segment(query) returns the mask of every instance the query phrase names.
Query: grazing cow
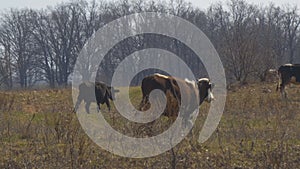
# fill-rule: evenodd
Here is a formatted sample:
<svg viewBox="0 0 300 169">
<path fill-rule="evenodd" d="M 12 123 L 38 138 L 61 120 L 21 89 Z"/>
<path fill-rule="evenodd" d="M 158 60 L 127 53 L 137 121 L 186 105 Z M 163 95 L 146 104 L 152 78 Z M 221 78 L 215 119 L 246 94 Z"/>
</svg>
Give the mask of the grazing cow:
<svg viewBox="0 0 300 169">
<path fill-rule="evenodd" d="M 213 85 L 208 78 L 204 78 L 200 79 L 196 82 L 194 81 L 190 81 L 186 79 L 185 80 L 164 75 L 159 74 L 156 74 L 145 77 L 142 81 L 142 86 L 141 84 L 142 93 L 143 97 L 140 105 L 140 110 L 145 112 L 144 105 L 149 104 L 149 96 L 151 91 L 155 89 L 159 89 L 163 91 L 167 95 L 168 90 L 172 96 L 178 100 L 178 107 L 181 103 L 181 99 L 184 99 L 187 103 L 194 102 L 190 99 L 197 99 L 197 104 L 199 101 L 199 105 L 205 100 L 210 103 L 213 99 L 213 95 L 211 91 L 213 87 Z M 185 112 L 192 113 L 196 109 L 197 109 L 196 105 L 184 105 L 188 107 L 184 107 Z M 178 116 L 177 111 L 175 115 L 173 112 L 168 111 L 163 113 L 163 115 L 169 117 L 173 116 Z M 183 98 L 182 97 L 181 92 L 185 94 Z M 183 91 L 181 91 L 179 86 L 181 86 Z M 189 115 L 183 117 L 190 117 L 190 113 Z M 174 109 L 170 110 L 174 112 Z"/>
<path fill-rule="evenodd" d="M 100 108 L 100 104 L 102 104 L 106 103 L 106 105 L 107 105 L 109 112 L 111 107 L 110 106 L 109 99 L 112 100 L 114 99 L 114 92 L 118 91 L 116 90 L 115 90 L 111 87 L 106 85 L 106 84 L 99 82 L 94 83 L 90 82 L 84 82 L 79 85 L 79 93 L 75 107 L 75 111 L 78 109 L 79 105 L 82 101 L 83 99 L 86 104 L 85 107 L 85 108 L 88 114 L 89 113 L 89 109 L 91 102 L 96 102 L 97 104 L 97 109 L 99 113 Z"/>
<path fill-rule="evenodd" d="M 292 83 L 293 84 L 300 84 L 300 64 L 287 64 L 280 66 L 278 70 L 278 74 L 279 78 L 276 90 L 277 92 L 279 88 L 282 96 L 282 97 L 286 98 L 287 96 L 287 94 L 285 90 L 285 86 Z"/>
<path fill-rule="evenodd" d="M 270 82 L 274 83 L 275 82 L 276 83 L 278 79 L 278 73 L 277 69 L 269 69 L 266 73 L 265 80 L 266 82 Z"/>
</svg>

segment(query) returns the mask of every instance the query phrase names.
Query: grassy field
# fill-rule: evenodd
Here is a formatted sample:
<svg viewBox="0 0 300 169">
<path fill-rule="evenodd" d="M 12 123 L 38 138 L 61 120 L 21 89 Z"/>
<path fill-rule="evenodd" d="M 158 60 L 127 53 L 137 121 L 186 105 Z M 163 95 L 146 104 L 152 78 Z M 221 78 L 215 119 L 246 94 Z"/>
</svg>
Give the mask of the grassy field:
<svg viewBox="0 0 300 169">
<path fill-rule="evenodd" d="M 190 135 L 173 149 L 158 156 L 142 159 L 133 159 L 116 156 L 100 148 L 85 134 L 78 121 L 76 115 L 72 111 L 73 107 L 71 95 L 71 89 L 0 92 L 0 168 L 119 168 L 221 168 L 300 168 L 300 87 L 288 88 L 289 100 L 283 100 L 275 90 L 277 84 L 255 84 L 245 86 L 234 86 L 228 93 L 225 110 L 218 128 L 207 142 L 201 144 L 197 143 L 198 134 L 206 117 L 209 104 L 205 103 L 200 108 L 200 112 L 195 126 Z M 108 122 L 117 130 L 131 136 L 146 136 L 146 128 L 141 129 L 140 125 L 131 123 L 122 118 L 113 107 L 112 111 L 108 112 L 106 106 L 102 106 L 103 113 Z M 165 117 L 161 117 L 155 124 L 154 131 L 159 133 L 168 127 L 171 122 Z M 141 99 L 141 93 L 138 87 L 133 87 L 130 93 L 132 103 L 137 107 Z"/>
</svg>

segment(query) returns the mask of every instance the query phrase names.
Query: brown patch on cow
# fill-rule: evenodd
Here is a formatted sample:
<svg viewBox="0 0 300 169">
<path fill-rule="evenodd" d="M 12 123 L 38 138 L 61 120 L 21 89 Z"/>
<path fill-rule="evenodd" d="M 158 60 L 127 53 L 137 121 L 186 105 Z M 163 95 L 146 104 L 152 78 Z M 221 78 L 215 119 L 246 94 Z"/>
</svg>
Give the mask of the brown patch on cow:
<svg viewBox="0 0 300 169">
<path fill-rule="evenodd" d="M 173 122 L 177 118 L 179 110 L 179 105 L 177 99 L 171 94 L 172 93 L 168 91 L 166 95 L 167 99 L 167 103 L 166 108 L 163 114 L 162 115 L 169 117 L 174 117 L 172 118 L 171 118 Z"/>
<path fill-rule="evenodd" d="M 296 77 L 294 76 L 292 76 L 290 80 L 291 83 L 296 83 Z"/>
<path fill-rule="evenodd" d="M 167 98 L 166 106 L 162 115 L 169 117 L 176 117 L 178 116 L 179 108 L 178 100 L 176 99 L 170 91 L 166 91 L 166 100 Z M 151 105 L 150 102 L 145 102 L 147 103 L 141 103 L 140 108 L 141 111 L 145 111 L 149 110 Z M 160 101 L 158 100 L 157 100 L 158 102 Z M 156 110 L 159 111 L 161 110 Z M 173 119 L 174 120 L 177 118 Z"/>
<path fill-rule="evenodd" d="M 294 76 L 292 76 L 290 82 L 293 84 L 300 84 L 300 82 L 297 82 L 297 78 Z"/>
</svg>

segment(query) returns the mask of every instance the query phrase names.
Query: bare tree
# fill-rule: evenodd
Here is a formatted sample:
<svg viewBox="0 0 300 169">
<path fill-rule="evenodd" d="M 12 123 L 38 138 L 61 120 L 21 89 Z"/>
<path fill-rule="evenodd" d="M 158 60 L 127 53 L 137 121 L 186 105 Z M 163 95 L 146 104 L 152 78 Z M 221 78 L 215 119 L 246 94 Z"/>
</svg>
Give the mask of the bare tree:
<svg viewBox="0 0 300 169">
<path fill-rule="evenodd" d="M 79 23 L 78 25 L 80 15 L 80 11 L 78 5 L 79 4 L 68 4 L 64 5 L 60 5 L 51 11 L 50 22 L 48 25 L 49 37 L 50 45 L 53 50 L 53 56 L 55 64 L 55 76 L 57 84 L 61 86 L 67 85 L 68 78 L 72 71 L 76 60 L 77 54 L 75 45 L 77 45 L 76 41 L 76 36 L 80 30 Z"/>
<path fill-rule="evenodd" d="M 290 7 L 288 6 L 285 13 L 283 15 L 284 36 L 286 40 L 287 54 L 289 63 L 294 63 L 295 53 L 296 52 L 297 36 L 299 36 L 299 31 L 300 17 L 298 13 L 297 12 L 298 10 L 296 6 L 294 7 Z"/>
<path fill-rule="evenodd" d="M 6 30 L 2 27 L 0 30 L 0 85 L 3 84 L 9 89 L 11 89 L 13 86 L 12 73 L 13 75 L 13 65 L 11 55 L 11 46 L 9 38 L 7 35 L 9 35 L 4 31 Z"/>
<path fill-rule="evenodd" d="M 300 19 L 297 7 L 288 6 L 281 8 L 271 4 L 266 7 L 260 7 L 250 4 L 243 0 L 235 0 L 227 1 L 226 7 L 220 3 L 213 5 L 205 12 L 195 7 L 183 0 L 171 0 L 164 2 L 138 0 L 134 1 L 122 0 L 113 2 L 76 0 L 71 2 L 57 5 L 53 8 L 49 8 L 45 10 L 16 9 L 6 12 L 1 16 L 0 29 L 0 79 L 8 88 L 12 88 L 14 80 L 17 80 L 21 87 L 28 87 L 39 80 L 44 80 L 52 87 L 67 85 L 69 79 L 78 56 L 87 41 L 96 31 L 107 23 L 123 16 L 137 12 L 157 12 L 158 18 L 162 12 L 178 16 L 188 20 L 201 29 L 210 39 L 221 56 L 228 78 L 243 83 L 252 79 L 264 81 L 268 70 L 286 62 L 294 63 L 300 60 L 296 58 L 300 53 L 299 29 Z M 205 69 L 201 61 L 195 60 L 195 54 L 176 39 L 154 35 L 145 34 L 127 38 L 113 47 L 106 56 L 101 65 L 97 65 L 89 53 L 77 65 L 84 80 L 90 80 L 92 73 L 98 70 L 103 71 L 106 76 L 110 77 L 120 62 L 127 56 L 139 50 L 150 48 L 160 48 L 171 51 L 185 61 L 197 76 L 204 76 Z M 140 18 L 135 21 L 125 21 L 121 24 L 126 31 L 134 31 L 145 28 L 137 24 Z M 147 28 L 160 29 L 165 25 L 154 25 L 149 21 L 145 21 Z M 138 84 L 140 78 L 153 71 L 148 70 L 139 74 L 134 83 Z M 117 38 L 123 32 L 116 28 L 110 38 Z M 136 70 L 140 61 L 138 57 L 133 62 L 132 71 Z M 175 24 L 169 31 L 176 33 L 177 29 Z M 106 43 L 100 43 L 98 47 L 104 47 Z M 180 66 L 177 71 L 182 72 Z M 105 77 L 101 77 L 101 79 L 105 81 Z M 155 60 L 148 61 L 155 62 Z"/>
<path fill-rule="evenodd" d="M 12 10 L 8 13 L 3 16 L 3 36 L 1 37 L 5 37 L 6 43 L 5 41 L 6 55 L 7 57 L 11 57 L 12 59 L 6 58 L 11 61 L 9 62 L 14 64 L 16 71 L 17 78 L 21 86 L 25 88 L 31 85 L 35 82 L 34 77 L 38 71 L 35 71 L 35 60 L 36 52 L 35 54 L 36 45 L 33 40 L 31 32 L 32 32 L 33 26 L 32 24 L 35 19 L 36 12 L 32 10 L 25 9 L 23 10 Z M 10 70 L 10 79 L 13 76 Z"/>
</svg>

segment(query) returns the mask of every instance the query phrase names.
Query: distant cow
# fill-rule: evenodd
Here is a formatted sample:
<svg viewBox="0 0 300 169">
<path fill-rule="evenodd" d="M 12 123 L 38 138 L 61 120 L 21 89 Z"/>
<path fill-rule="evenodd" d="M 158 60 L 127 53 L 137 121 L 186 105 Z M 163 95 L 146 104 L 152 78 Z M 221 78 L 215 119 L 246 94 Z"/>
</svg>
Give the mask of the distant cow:
<svg viewBox="0 0 300 169">
<path fill-rule="evenodd" d="M 182 97 L 181 92 L 185 92 L 185 101 L 189 103 L 194 101 L 190 99 L 197 99 L 196 101 L 200 104 L 205 100 L 210 103 L 213 98 L 212 90 L 213 86 L 213 85 L 208 78 L 204 78 L 200 79 L 196 82 L 194 81 L 190 81 L 186 79 L 185 80 L 164 75 L 159 74 L 155 74 L 145 77 L 142 81 L 142 86 L 141 84 L 142 93 L 143 97 L 140 105 L 140 110 L 143 111 L 145 110 L 143 105 L 149 103 L 149 96 L 151 91 L 155 89 L 159 89 L 163 91 L 166 95 L 168 91 L 177 99 L 179 106 Z M 188 112 L 191 113 L 198 108 L 193 105 L 189 105 L 190 107 L 184 109 Z M 179 114 L 175 114 L 170 112 L 164 112 L 163 116 L 164 115 L 169 117 L 172 116 L 176 116 Z M 182 91 L 181 91 L 179 86 L 182 86 Z"/>
<path fill-rule="evenodd" d="M 282 95 L 282 97 L 286 98 L 287 96 L 287 94 L 285 90 L 285 86 L 291 83 L 296 84 L 300 84 L 300 64 L 286 64 L 279 67 L 278 72 L 279 78 L 276 91 L 278 91 L 279 88 Z"/>
<path fill-rule="evenodd" d="M 266 73 L 265 80 L 266 82 L 270 82 L 274 83 L 275 82 L 276 83 L 278 79 L 278 70 L 276 69 L 269 69 Z"/>
<path fill-rule="evenodd" d="M 79 85 L 79 92 L 75 108 L 76 111 L 83 99 L 86 104 L 85 107 L 85 108 L 88 114 L 89 113 L 89 109 L 91 102 L 96 102 L 97 104 L 97 109 L 99 113 L 100 108 L 100 104 L 102 104 L 106 103 L 107 106 L 109 111 L 110 111 L 111 107 L 109 101 L 114 99 L 114 94 L 115 90 L 111 87 L 101 82 L 91 83 L 93 82 L 84 82 Z"/>
</svg>

